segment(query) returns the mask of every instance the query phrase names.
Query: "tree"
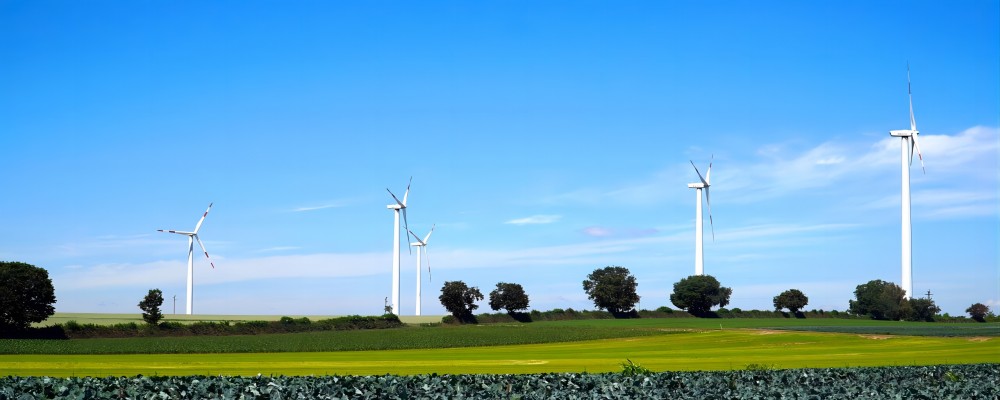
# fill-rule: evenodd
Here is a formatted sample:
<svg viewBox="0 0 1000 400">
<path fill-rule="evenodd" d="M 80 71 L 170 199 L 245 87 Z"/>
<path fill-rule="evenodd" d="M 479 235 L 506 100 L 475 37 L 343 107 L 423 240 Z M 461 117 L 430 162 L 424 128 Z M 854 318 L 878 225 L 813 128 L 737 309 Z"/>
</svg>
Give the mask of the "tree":
<svg viewBox="0 0 1000 400">
<path fill-rule="evenodd" d="M 628 269 L 620 266 L 608 266 L 604 268 L 594 270 L 583 282 L 583 288 L 598 309 L 604 309 L 617 316 L 633 310 L 635 305 L 639 302 L 640 296 L 636 293 L 637 283 L 635 277 L 631 275 Z"/>
<path fill-rule="evenodd" d="M 808 297 L 802 292 L 797 289 L 789 289 L 774 297 L 773 302 L 776 311 L 779 311 L 784 308 L 788 309 L 791 314 L 796 314 L 808 304 Z"/>
<path fill-rule="evenodd" d="M 970 316 L 973 319 L 979 322 L 985 322 L 985 317 L 989 314 L 990 310 L 989 307 L 981 303 L 975 303 L 969 307 L 966 311 Z"/>
<path fill-rule="evenodd" d="M 910 314 L 906 318 L 911 321 L 919 321 L 934 322 L 934 316 L 941 311 L 931 299 L 925 298 L 911 298 L 909 301 Z"/>
<path fill-rule="evenodd" d="M 483 299 L 483 296 L 477 287 L 469 287 L 462 281 L 449 281 L 444 283 L 442 290 L 442 294 L 438 297 L 442 305 L 457 319 L 461 322 L 475 322 L 473 311 L 479 307 L 474 303 Z"/>
<path fill-rule="evenodd" d="M 508 314 L 512 314 L 516 311 L 521 310 L 526 310 L 529 306 L 529 299 L 523 288 L 520 284 L 500 282 L 496 284 L 496 288 L 489 294 L 489 305 L 495 311 L 502 309 L 506 310 Z"/>
<path fill-rule="evenodd" d="M 868 315 L 871 319 L 882 320 L 902 320 L 910 314 L 910 303 L 904 299 L 906 291 L 893 283 L 880 280 L 873 280 L 856 287 L 855 294 L 856 299 L 849 302 L 849 312 L 858 315 Z"/>
<path fill-rule="evenodd" d="M 0 330 L 18 330 L 28 328 L 31 323 L 42 322 L 54 313 L 54 308 L 52 304 L 56 302 L 54 288 L 46 270 L 24 262 L 0 262 Z"/>
<path fill-rule="evenodd" d="M 729 304 L 729 299 L 732 292 L 731 288 L 722 287 L 718 280 L 712 276 L 708 275 L 692 275 L 674 284 L 674 290 L 670 297 L 671 302 L 676 306 L 682 309 L 686 309 L 690 314 L 697 316 L 703 316 L 707 315 L 712 307 L 717 305 L 723 307 Z"/>
<path fill-rule="evenodd" d="M 151 289 L 141 302 L 138 303 L 138 307 L 143 311 L 142 316 L 145 322 L 151 325 L 157 324 L 163 317 L 160 308 L 164 300 L 160 289 Z"/>
</svg>

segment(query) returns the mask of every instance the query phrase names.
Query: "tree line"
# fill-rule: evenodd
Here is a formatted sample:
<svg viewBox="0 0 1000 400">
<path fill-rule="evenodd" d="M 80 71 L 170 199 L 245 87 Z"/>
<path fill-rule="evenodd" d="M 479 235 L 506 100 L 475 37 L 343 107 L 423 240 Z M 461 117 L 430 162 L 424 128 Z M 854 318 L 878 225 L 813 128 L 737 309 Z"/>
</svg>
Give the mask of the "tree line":
<svg viewBox="0 0 1000 400">
<path fill-rule="evenodd" d="M 32 323 L 42 322 L 54 313 L 55 290 L 46 270 L 27 263 L 0 261 L 0 336 L 27 330 Z M 882 320 L 934 321 L 941 309 L 929 298 L 906 298 L 905 293 L 898 285 L 880 280 L 873 280 L 857 286 L 854 292 L 855 299 L 849 302 L 848 314 Z M 640 297 L 637 293 L 638 282 L 628 269 L 620 266 L 609 266 L 592 271 L 582 283 L 582 288 L 598 310 L 605 310 L 616 318 L 637 317 Z M 715 277 L 708 275 L 692 275 L 675 282 L 669 300 L 673 305 L 697 317 L 716 316 L 711 308 L 728 306 L 732 292 L 732 288 L 724 287 Z M 449 281 L 444 283 L 439 300 L 455 321 L 462 322 L 475 322 L 476 303 L 486 299 L 477 287 L 468 285 L 462 281 Z M 503 310 L 517 320 L 526 320 L 530 300 L 522 285 L 500 281 L 489 295 L 488 305 L 495 311 Z M 808 297 L 798 289 L 789 289 L 775 296 L 772 301 L 776 312 L 786 309 L 792 314 L 802 318 L 801 312 L 808 303 Z M 144 321 L 155 327 L 163 317 L 160 308 L 163 302 L 162 291 L 152 288 L 138 303 Z M 998 319 L 986 304 L 975 303 L 965 310 L 973 320 L 981 322 Z"/>
</svg>

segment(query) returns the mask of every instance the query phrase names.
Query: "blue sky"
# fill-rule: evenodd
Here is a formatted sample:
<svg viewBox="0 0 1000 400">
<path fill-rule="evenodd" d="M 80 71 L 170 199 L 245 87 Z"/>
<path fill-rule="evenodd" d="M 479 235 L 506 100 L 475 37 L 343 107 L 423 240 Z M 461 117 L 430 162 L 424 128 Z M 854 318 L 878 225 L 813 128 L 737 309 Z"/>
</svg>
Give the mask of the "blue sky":
<svg viewBox="0 0 1000 400">
<path fill-rule="evenodd" d="M 961 314 L 974 301 L 1000 308 L 1000 165 L 1000 7 L 995 1 L 942 2 L 519 2 L 64 2 L 3 0 L 0 5 L 0 258 L 46 267 L 55 283 L 58 312 L 138 312 L 136 305 L 149 288 L 159 288 L 183 310 L 186 240 L 155 229 L 191 230 L 208 203 L 216 203 L 200 234 L 217 267 L 195 258 L 195 312 L 211 314 L 378 314 L 390 292 L 392 215 L 387 187 L 400 195 L 412 175 L 408 223 L 419 235 L 438 224 L 429 246 L 432 278 L 424 274 L 424 314 L 444 314 L 436 298 L 444 281 L 462 280 L 487 294 L 499 281 L 522 283 L 534 309 L 593 309 L 580 284 L 589 272 L 608 265 L 626 266 L 637 277 L 642 309 L 668 305 L 673 283 L 694 272 L 694 192 L 685 185 L 698 180 L 688 160 L 704 168 L 714 155 L 712 198 L 715 240 L 706 235 L 705 270 L 734 291 L 730 307 L 769 309 L 773 295 L 797 287 L 810 297 L 809 309 L 846 309 L 856 286 L 875 278 L 900 283 L 900 144 L 887 131 L 907 128 L 906 64 L 911 64 L 914 106 L 927 173 L 912 172 L 914 292 L 930 292 L 946 313 Z M 403 254 L 401 314 L 413 314 L 416 255 Z"/>
</svg>

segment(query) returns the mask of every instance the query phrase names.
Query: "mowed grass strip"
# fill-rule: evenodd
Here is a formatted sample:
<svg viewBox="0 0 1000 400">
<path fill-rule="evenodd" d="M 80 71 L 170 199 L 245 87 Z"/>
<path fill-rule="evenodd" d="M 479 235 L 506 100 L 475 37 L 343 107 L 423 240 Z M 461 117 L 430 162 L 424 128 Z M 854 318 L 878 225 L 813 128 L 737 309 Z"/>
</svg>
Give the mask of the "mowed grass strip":
<svg viewBox="0 0 1000 400">
<path fill-rule="evenodd" d="M 406 350 L 284 353 L 47 355 L 0 355 L 0 369 L 5 375 L 38 376 L 213 375 L 340 375 L 515 373 L 570 372 L 607 372 L 620 370 L 619 364 L 627 358 L 655 371 L 708 370 L 745 369 L 750 363 L 778 368 L 918 365 L 996 362 L 1000 357 L 998 338 L 975 338 L 887 336 L 805 332 L 748 330 L 725 330 L 693 331 L 675 334 L 559 343 Z"/>
</svg>

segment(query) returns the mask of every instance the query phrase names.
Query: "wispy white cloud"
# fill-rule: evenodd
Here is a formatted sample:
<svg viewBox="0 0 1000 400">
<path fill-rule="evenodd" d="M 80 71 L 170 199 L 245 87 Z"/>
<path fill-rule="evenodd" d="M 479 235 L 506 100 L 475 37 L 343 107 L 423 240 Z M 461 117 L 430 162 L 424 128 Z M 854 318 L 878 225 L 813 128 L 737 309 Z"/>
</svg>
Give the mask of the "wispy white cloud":
<svg viewBox="0 0 1000 400">
<path fill-rule="evenodd" d="M 602 227 L 593 226 L 589 227 L 583 229 L 582 231 L 585 235 L 595 237 L 607 237 L 612 235 L 614 233 L 610 229 Z"/>
<path fill-rule="evenodd" d="M 534 215 L 528 217 L 509 220 L 503 223 L 508 224 L 517 225 L 540 224 L 546 224 L 553 223 L 559 220 L 562 217 L 559 215 Z"/>
<path fill-rule="evenodd" d="M 283 251 L 295 250 L 301 248 L 297 246 L 276 246 L 274 247 L 265 248 L 254 251 L 256 253 L 278 252 Z"/>
<path fill-rule="evenodd" d="M 332 208 L 337 208 L 344 207 L 344 204 L 340 202 L 335 202 L 333 203 L 329 203 L 320 205 L 310 206 L 304 206 L 295 208 L 290 211 L 292 212 L 303 212 L 320 210 Z"/>
</svg>

